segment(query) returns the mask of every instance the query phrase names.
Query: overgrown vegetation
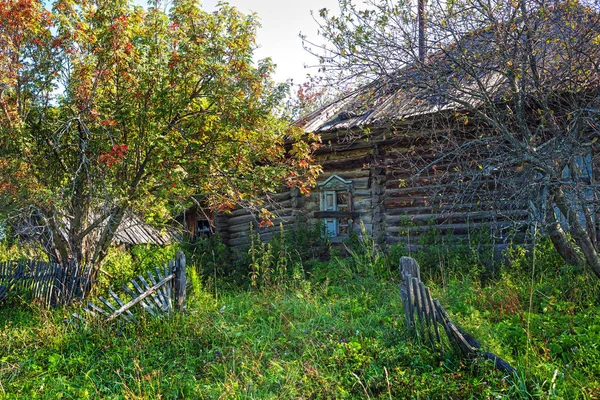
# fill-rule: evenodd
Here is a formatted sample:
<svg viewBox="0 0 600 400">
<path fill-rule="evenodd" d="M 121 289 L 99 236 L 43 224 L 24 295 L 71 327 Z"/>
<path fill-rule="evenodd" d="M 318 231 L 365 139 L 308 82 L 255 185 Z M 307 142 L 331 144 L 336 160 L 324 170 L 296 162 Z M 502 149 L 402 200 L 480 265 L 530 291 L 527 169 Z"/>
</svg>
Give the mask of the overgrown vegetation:
<svg viewBox="0 0 600 400">
<path fill-rule="evenodd" d="M 187 312 L 162 319 L 143 319 L 138 325 L 80 325 L 69 321 L 73 309 L 47 310 L 15 300 L 0 310 L 0 398 L 184 398 L 477 398 L 597 398 L 600 394 L 600 287 L 585 269 L 564 265 L 548 240 L 537 238 L 533 252 L 514 245 L 504 252 L 503 263 L 490 274 L 485 262 L 488 254 L 457 245 L 449 250 L 433 243 L 412 254 L 421 264 L 425 280 L 456 321 L 481 341 L 486 348 L 502 356 L 520 371 L 517 377 L 504 376 L 487 363 L 460 361 L 449 348 L 435 351 L 407 334 L 404 328 L 396 259 L 406 251 L 400 245 L 389 250 L 387 255 L 376 252 L 373 242 L 356 237 L 345 251 L 350 255 L 341 259 L 333 248 L 329 260 L 320 260 L 306 248 L 291 247 L 302 232 L 282 234 L 267 245 L 255 242 L 245 274 L 240 261 L 237 273 L 221 279 L 218 263 L 225 260 L 222 247 L 214 246 L 215 252 L 188 248 L 188 260 L 196 267 L 190 279 L 191 290 Z M 133 249 L 127 263 L 168 258 L 174 249 Z M 305 251 L 310 261 L 298 256 Z M 435 237 L 422 238 L 424 244 Z"/>
</svg>

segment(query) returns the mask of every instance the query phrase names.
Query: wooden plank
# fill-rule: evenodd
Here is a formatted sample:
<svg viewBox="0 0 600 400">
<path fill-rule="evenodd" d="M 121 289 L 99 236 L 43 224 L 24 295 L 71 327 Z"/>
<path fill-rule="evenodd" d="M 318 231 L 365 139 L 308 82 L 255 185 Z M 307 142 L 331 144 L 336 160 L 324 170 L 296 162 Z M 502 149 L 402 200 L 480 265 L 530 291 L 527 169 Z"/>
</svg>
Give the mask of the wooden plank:
<svg viewBox="0 0 600 400">
<path fill-rule="evenodd" d="M 175 308 L 178 310 L 185 310 L 186 296 L 187 296 L 186 291 L 187 280 L 186 273 L 186 259 L 184 253 L 180 251 L 177 251 L 176 267 L 175 274 L 176 276 L 174 282 Z"/>
<path fill-rule="evenodd" d="M 173 308 L 174 303 L 173 292 L 174 281 L 172 280 L 164 287 L 166 287 L 167 295 L 169 302 L 170 309 L 172 310 Z M 175 260 L 171 260 L 168 262 L 169 263 L 164 265 L 164 269 L 165 277 L 169 275 L 174 273 Z"/>
<path fill-rule="evenodd" d="M 110 290 L 109 292 L 110 296 L 114 299 L 119 307 L 123 307 L 125 305 L 124 304 L 117 294 Z M 136 321 L 134 316 L 128 308 L 122 316 L 123 315 L 125 315 L 133 322 L 135 322 Z"/>
<path fill-rule="evenodd" d="M 170 311 L 166 302 L 165 298 L 163 297 L 162 292 L 160 289 L 156 290 L 156 294 L 159 300 L 160 300 L 161 306 L 160 306 L 163 311 L 168 312 Z M 159 280 L 157 275 L 156 279 L 150 270 L 147 273 L 149 279 L 153 286 L 155 286 L 160 279 Z"/>
<path fill-rule="evenodd" d="M 150 301 L 148 301 L 144 300 L 144 304 L 146 305 L 145 309 L 149 311 L 152 315 L 157 316 L 159 311 L 155 309 L 154 304 Z M 140 286 L 134 278 L 130 281 L 134 287 L 138 292 L 140 296 L 144 295 L 145 291 Z M 138 295 L 134 296 L 138 298 Z M 145 299 L 145 297 L 142 298 Z"/>
<path fill-rule="evenodd" d="M 163 285 L 158 290 L 161 294 L 162 298 L 164 299 L 166 312 L 170 312 L 172 310 L 170 300 L 169 302 L 168 294 L 166 288 L 167 285 Z M 164 277 L 162 273 L 160 268 L 156 267 L 155 266 L 155 271 L 157 278 L 158 282 L 164 279 Z"/>
<path fill-rule="evenodd" d="M 162 309 L 162 305 L 160 300 L 156 294 L 155 292 L 152 292 L 150 296 L 150 297 L 154 302 L 160 311 Z M 146 291 L 150 290 L 151 286 L 145 279 L 142 275 L 138 275 L 138 280 L 142 283 L 145 288 Z"/>
<path fill-rule="evenodd" d="M 151 304 L 147 303 L 146 300 L 141 300 L 140 304 L 144 310 L 153 316 L 157 316 L 158 315 Z M 126 285 L 123 285 L 122 289 L 130 296 L 132 300 L 137 298 L 140 294 L 137 294 Z"/>
<path fill-rule="evenodd" d="M 89 309 L 100 314 L 105 315 L 110 315 L 110 314 L 100 307 L 95 304 L 91 302 L 88 302 L 87 307 Z"/>
<path fill-rule="evenodd" d="M 418 319 L 418 325 L 416 322 L 415 324 L 421 332 L 421 336 L 423 333 L 423 312 L 421 308 L 421 302 L 420 293 L 418 288 L 418 284 L 419 280 L 415 277 L 412 277 L 411 281 L 412 291 L 415 299 L 414 304 L 415 309 Z"/>
<path fill-rule="evenodd" d="M 431 312 L 425 289 L 425 286 L 422 281 L 418 281 L 418 285 L 422 307 L 424 311 L 424 320 L 425 330 L 430 342 L 432 346 L 435 344 L 434 337 L 432 331 L 433 327 L 431 326 L 436 323 L 432 321 L 431 316 Z"/>
<path fill-rule="evenodd" d="M 415 321 L 414 314 L 415 312 L 414 307 L 414 303 L 415 297 L 413 292 L 412 283 L 412 275 L 410 274 L 406 274 L 407 284 L 407 298 L 409 321 L 409 327 L 414 329 L 415 325 Z"/>
<path fill-rule="evenodd" d="M 439 332 L 437 321 L 436 309 L 431 296 L 430 289 L 427 287 L 425 287 L 426 296 L 429 307 L 431 311 L 431 319 L 437 343 L 441 344 L 441 338 Z"/>
<path fill-rule="evenodd" d="M 114 311 L 116 310 L 116 307 L 111 303 L 103 297 L 101 296 L 99 296 L 98 299 L 111 310 Z"/>
<path fill-rule="evenodd" d="M 113 320 L 124 312 L 130 309 L 134 305 L 140 302 L 153 293 L 161 286 L 166 283 L 170 280 L 174 278 L 173 273 L 167 277 L 159 282 L 144 293 L 136 298 L 125 304 L 113 313 L 107 320 L 108 323 Z"/>
</svg>

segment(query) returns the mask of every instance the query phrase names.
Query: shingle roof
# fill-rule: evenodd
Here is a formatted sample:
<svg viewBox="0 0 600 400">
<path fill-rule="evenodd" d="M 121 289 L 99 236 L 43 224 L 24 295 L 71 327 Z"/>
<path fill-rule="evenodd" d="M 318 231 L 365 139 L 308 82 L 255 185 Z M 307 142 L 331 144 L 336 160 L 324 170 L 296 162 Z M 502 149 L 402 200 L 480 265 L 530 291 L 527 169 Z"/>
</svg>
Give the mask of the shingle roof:
<svg viewBox="0 0 600 400">
<path fill-rule="evenodd" d="M 483 105 L 486 100 L 479 97 L 478 81 L 484 84 L 486 95 L 492 95 L 497 101 L 510 90 L 503 58 L 498 55 L 496 31 L 492 28 L 483 28 L 464 36 L 461 40 L 429 55 L 424 68 L 417 65 L 408 66 L 391 75 L 380 78 L 317 110 L 294 123 L 308 132 L 323 133 L 356 128 L 378 126 L 402 119 L 437 113 L 444 110 L 465 110 L 464 101 L 471 106 Z M 573 86 L 600 87 L 600 74 L 594 60 L 600 59 L 600 47 L 590 39 L 589 30 L 600 36 L 600 19 L 596 13 L 580 9 L 566 11 L 575 13 L 568 20 L 563 17 L 563 10 L 559 7 L 552 9 L 551 16 L 537 26 L 538 40 L 548 37 L 552 40 L 540 40 L 536 49 L 545 84 L 557 90 L 572 90 Z M 583 27 L 588 34 L 583 41 L 583 55 L 589 58 L 590 67 L 596 72 L 574 83 L 569 73 L 565 59 L 574 56 L 562 47 L 564 43 L 580 35 L 585 35 Z M 453 65 L 452 58 L 471 61 L 476 70 L 471 72 L 478 76 L 473 77 L 464 70 Z M 566 71 L 566 80 L 561 74 Z M 454 103 L 448 99 L 458 99 Z M 576 26 L 570 25 L 573 20 Z"/>
</svg>

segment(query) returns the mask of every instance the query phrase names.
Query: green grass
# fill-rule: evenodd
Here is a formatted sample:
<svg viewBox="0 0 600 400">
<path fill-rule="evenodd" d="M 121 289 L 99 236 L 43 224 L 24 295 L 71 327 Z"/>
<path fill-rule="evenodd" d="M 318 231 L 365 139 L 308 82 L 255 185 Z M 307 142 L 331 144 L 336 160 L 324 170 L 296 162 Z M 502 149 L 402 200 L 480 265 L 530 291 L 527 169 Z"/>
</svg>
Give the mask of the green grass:
<svg viewBox="0 0 600 400">
<path fill-rule="evenodd" d="M 206 287 L 195 280 L 186 312 L 161 319 L 142 319 L 138 325 L 113 325 L 68 323 L 73 309 L 45 310 L 37 306 L 14 302 L 0 309 L 0 398 L 129 398 L 133 399 L 176 398 L 381 398 L 385 399 L 420 398 L 538 398 L 591 399 L 600 397 L 600 329 L 599 284 L 584 271 L 539 262 L 538 271 L 532 275 L 515 270 L 485 282 L 461 271 L 446 272 L 444 287 L 439 279 L 424 279 L 454 319 L 483 343 L 484 347 L 503 357 L 519 370 L 518 377 L 505 376 L 483 361 L 461 361 L 448 349 L 434 351 L 405 332 L 397 272 L 382 269 L 385 259 L 375 258 L 373 271 L 358 258 L 316 264 L 305 279 L 301 273 L 255 290 L 207 281 Z"/>
</svg>

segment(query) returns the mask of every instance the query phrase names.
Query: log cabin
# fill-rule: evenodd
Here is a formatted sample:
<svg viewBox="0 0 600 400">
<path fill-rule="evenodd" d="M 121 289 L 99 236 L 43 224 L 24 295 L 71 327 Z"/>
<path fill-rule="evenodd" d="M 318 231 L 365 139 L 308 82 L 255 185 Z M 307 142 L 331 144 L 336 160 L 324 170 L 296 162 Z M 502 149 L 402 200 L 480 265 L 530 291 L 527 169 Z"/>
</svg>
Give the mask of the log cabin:
<svg viewBox="0 0 600 400">
<path fill-rule="evenodd" d="M 511 108 L 510 74 L 498 73 L 499 57 L 494 42 L 497 38 L 493 29 L 483 29 L 467 35 L 457 43 L 428 56 L 425 68 L 409 66 L 391 76 L 384 76 L 319 109 L 296 122 L 306 133 L 319 133 L 324 146 L 315 154 L 316 160 L 323 168 L 323 176 L 307 198 L 293 188 L 266 196 L 267 208 L 277 216 L 272 227 L 259 228 L 256 214 L 245 209 L 211 217 L 209 223 L 229 247 L 242 248 L 249 244 L 250 223 L 263 240 L 269 240 L 279 229 L 280 224 L 287 228 L 321 223 L 332 242 L 343 242 L 351 233 L 365 231 L 381 248 L 398 243 L 414 244 L 415 238 L 434 229 L 455 239 L 468 239 L 474 231 L 486 231 L 496 244 L 522 238 L 540 214 L 561 216 L 559 211 L 547 207 L 547 185 L 528 161 L 512 159 L 507 150 L 505 160 L 496 148 L 506 145 L 490 123 L 472 114 L 478 106 L 474 87 L 483 86 L 485 92 L 506 109 Z M 564 12 L 558 5 L 538 27 L 539 34 L 559 40 L 539 41 L 538 62 L 544 69 L 543 84 L 553 87 L 553 101 L 573 102 L 562 109 L 588 113 L 591 133 L 586 138 L 598 137 L 600 99 L 598 66 L 594 63 L 577 65 L 590 70 L 566 80 L 563 71 L 568 55 L 564 54 L 563 42 L 576 38 L 592 59 L 597 59 L 600 53 L 593 34 L 579 39 L 584 30 L 565 24 Z M 547 153 L 550 161 L 565 162 L 562 177 L 573 182 L 572 196 L 584 196 L 596 232 L 600 218 L 598 177 L 600 172 L 600 142 L 592 138 L 587 145 L 561 148 L 577 150 L 571 155 Z M 546 152 L 543 123 L 537 115 L 540 106 L 532 103 L 526 105 L 526 115 L 523 119 L 543 136 L 535 146 Z M 472 54 L 481 73 L 473 74 L 450 68 L 452 57 L 463 61 Z M 598 27 L 586 18 L 581 26 L 597 33 Z M 194 228 L 203 217 L 195 213 L 189 226 Z M 562 127 L 569 128 L 567 114 L 559 123 Z M 547 143 L 553 142 L 549 133 Z"/>
<path fill-rule="evenodd" d="M 197 226 L 202 226 L 206 233 L 218 233 L 226 245 L 242 250 L 249 245 L 250 226 L 265 241 L 278 234 L 280 223 L 287 230 L 321 223 L 332 243 L 344 242 L 352 231 L 360 235 L 362 228 L 382 248 L 399 243 L 416 244 L 419 236 L 434 229 L 457 240 L 467 240 L 476 232 L 486 231 L 496 245 L 501 246 L 510 240 L 522 240 L 533 216 L 524 196 L 521 200 L 513 185 L 500 186 L 498 180 L 503 174 L 485 173 L 485 166 L 475 166 L 473 171 L 454 172 L 453 168 L 465 168 L 464 160 L 443 160 L 439 147 L 431 143 L 432 139 L 449 132 L 473 136 L 482 128 L 475 122 L 467 124 L 451 110 L 417 110 L 407 102 L 398 99 L 398 93 L 378 97 L 377 104 L 361 113 L 354 111 L 364 92 L 358 91 L 317 111 L 297 122 L 307 131 L 320 134 L 323 146 L 314 156 L 323 169 L 320 180 L 307 198 L 294 187 L 266 197 L 267 208 L 277 216 L 272 227 L 260 228 L 258 214 L 241 207 L 228 214 L 215 215 L 193 209 L 186 215 L 187 232 L 197 232 Z M 576 158 L 580 177 L 590 188 L 589 192 L 595 208 L 595 220 L 600 221 L 598 213 L 598 179 L 600 171 L 600 146 L 589 147 L 589 152 Z M 489 186 L 485 191 L 470 189 L 476 180 L 478 188 Z"/>
</svg>

